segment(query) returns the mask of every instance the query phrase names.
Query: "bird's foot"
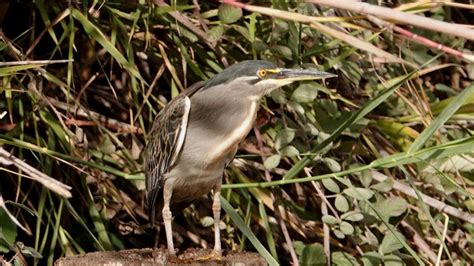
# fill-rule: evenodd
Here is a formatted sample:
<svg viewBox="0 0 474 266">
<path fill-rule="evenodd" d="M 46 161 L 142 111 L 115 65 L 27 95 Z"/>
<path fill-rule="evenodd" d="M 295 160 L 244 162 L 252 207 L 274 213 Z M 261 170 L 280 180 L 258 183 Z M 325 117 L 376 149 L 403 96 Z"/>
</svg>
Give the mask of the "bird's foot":
<svg viewBox="0 0 474 266">
<path fill-rule="evenodd" d="M 208 254 L 203 256 L 198 256 L 200 257 L 196 258 L 196 261 L 222 261 L 222 251 L 212 250 L 212 252 Z"/>
<path fill-rule="evenodd" d="M 178 252 L 174 249 L 168 249 L 168 255 L 171 257 L 177 257 L 176 253 Z"/>
</svg>

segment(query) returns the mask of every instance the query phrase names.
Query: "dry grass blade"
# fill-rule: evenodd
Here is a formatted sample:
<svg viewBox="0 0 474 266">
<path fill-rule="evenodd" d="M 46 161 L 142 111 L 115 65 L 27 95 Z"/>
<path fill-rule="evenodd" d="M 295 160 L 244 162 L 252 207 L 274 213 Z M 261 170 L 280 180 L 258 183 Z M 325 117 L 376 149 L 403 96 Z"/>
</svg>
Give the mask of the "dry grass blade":
<svg viewBox="0 0 474 266">
<path fill-rule="evenodd" d="M 3 198 L 1 194 L 0 195 L 0 209 L 1 207 L 10 219 L 13 222 L 21 229 L 27 233 L 27 234 L 31 234 L 31 232 L 24 227 L 16 218 L 15 216 L 11 214 L 9 210 L 8 210 Z"/>
<path fill-rule="evenodd" d="M 185 16 L 184 16 L 177 11 L 172 11 L 174 12 L 169 12 L 170 15 L 189 29 L 197 35 L 212 48 L 214 48 L 215 44 L 214 42 L 210 41 L 210 39 L 207 33 L 202 30 L 198 28 Z M 154 0 L 155 3 L 160 6 L 170 6 L 162 0 Z"/>
<path fill-rule="evenodd" d="M 32 60 L 20 61 L 4 62 L 0 62 L 0 67 L 9 66 L 18 66 L 29 65 L 31 64 L 40 66 L 50 64 L 64 63 L 73 62 L 73 60 L 69 60 L 65 59 L 67 60 Z"/>
<path fill-rule="evenodd" d="M 50 190 L 63 197 L 68 198 L 73 197 L 70 191 L 71 187 L 53 178 L 46 175 L 28 164 L 17 158 L 10 153 L 5 150 L 0 146 L 0 163 L 7 165 L 14 165 L 20 170 L 28 174 L 27 177 L 40 183 L 46 187 Z"/>
<path fill-rule="evenodd" d="M 360 2 L 349 0 L 332 1 L 330 0 L 305 0 L 309 3 L 313 3 L 356 12 L 368 15 L 371 15 L 386 19 L 392 20 L 403 23 L 427 29 L 438 32 L 442 32 L 448 34 L 453 35 L 471 40 L 474 40 L 474 30 L 468 29 L 454 24 L 441 21 L 407 13 L 398 11 L 393 9 L 374 5 L 367 3 Z"/>
</svg>

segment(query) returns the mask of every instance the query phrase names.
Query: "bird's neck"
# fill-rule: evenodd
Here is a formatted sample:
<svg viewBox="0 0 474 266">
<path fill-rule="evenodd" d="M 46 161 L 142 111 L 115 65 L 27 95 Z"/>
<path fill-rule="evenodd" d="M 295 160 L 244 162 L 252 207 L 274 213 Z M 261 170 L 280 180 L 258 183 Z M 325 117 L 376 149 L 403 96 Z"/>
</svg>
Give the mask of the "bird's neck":
<svg viewBox="0 0 474 266">
<path fill-rule="evenodd" d="M 215 99 L 204 98 L 205 94 L 195 94 L 191 99 L 191 116 L 190 120 L 194 127 L 201 128 L 205 133 L 207 137 L 215 141 L 216 147 L 212 153 L 218 155 L 235 149 L 239 143 L 243 140 L 252 128 L 259 106 L 259 101 L 256 99 L 238 97 L 219 100 Z"/>
</svg>

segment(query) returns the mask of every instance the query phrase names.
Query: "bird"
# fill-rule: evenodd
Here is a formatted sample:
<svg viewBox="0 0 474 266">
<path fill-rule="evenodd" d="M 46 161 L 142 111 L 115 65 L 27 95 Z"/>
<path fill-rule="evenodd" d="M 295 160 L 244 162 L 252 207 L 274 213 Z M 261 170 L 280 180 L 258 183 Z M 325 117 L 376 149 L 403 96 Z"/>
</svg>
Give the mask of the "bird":
<svg viewBox="0 0 474 266">
<path fill-rule="evenodd" d="M 146 187 L 146 199 L 150 224 L 155 225 L 157 220 L 163 220 L 169 255 L 176 255 L 172 234 L 172 215 L 180 212 L 195 200 L 213 191 L 212 209 L 214 221 L 214 233 L 215 243 L 211 255 L 219 259 L 222 253 L 219 224 L 221 208 L 220 199 L 222 180 L 225 169 L 232 161 L 237 151 L 239 143 L 243 141 L 253 126 L 259 107 L 259 100 L 272 91 L 296 81 L 320 79 L 334 77 L 335 75 L 313 69 L 281 68 L 271 62 L 263 60 L 247 60 L 229 66 L 208 80 L 186 90 L 171 100 L 156 116 L 147 137 L 144 162 Z"/>
</svg>

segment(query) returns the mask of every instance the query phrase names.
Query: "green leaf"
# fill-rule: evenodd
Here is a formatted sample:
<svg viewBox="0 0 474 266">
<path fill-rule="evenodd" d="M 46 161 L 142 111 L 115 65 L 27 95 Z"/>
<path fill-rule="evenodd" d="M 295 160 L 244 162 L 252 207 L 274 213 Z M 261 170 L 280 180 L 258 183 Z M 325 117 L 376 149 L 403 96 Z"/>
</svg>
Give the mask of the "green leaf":
<svg viewBox="0 0 474 266">
<path fill-rule="evenodd" d="M 313 86 L 312 83 L 304 83 L 297 87 L 297 88 L 293 93 L 291 97 L 291 99 L 297 102 L 302 103 L 308 103 L 313 101 L 317 97 L 318 93 L 318 89 Z"/>
<path fill-rule="evenodd" d="M 235 22 L 239 20 L 242 16 L 242 9 L 231 6 L 232 5 L 221 4 L 218 9 L 218 16 L 220 21 L 225 24 L 230 24 Z"/>
<path fill-rule="evenodd" d="M 400 266 L 405 265 L 405 264 L 401 258 L 393 254 L 389 255 L 387 255 L 383 257 L 383 261 L 385 266 Z"/>
<path fill-rule="evenodd" d="M 333 265 L 347 266 L 349 265 L 353 266 L 360 265 L 356 259 L 351 255 L 345 252 L 336 251 L 338 252 L 334 252 L 331 254 L 332 260 Z"/>
<path fill-rule="evenodd" d="M 314 244 L 306 245 L 304 248 L 301 257 L 301 265 L 320 265 L 322 266 L 326 264 L 326 257 L 324 253 L 324 248 L 321 244 L 317 243 L 312 243 Z"/>
<path fill-rule="evenodd" d="M 107 154 L 109 155 L 116 152 L 116 147 L 114 143 L 113 143 L 111 139 L 108 135 L 104 135 L 104 137 L 100 146 L 100 150 L 105 154 Z"/>
<path fill-rule="evenodd" d="M 332 179 L 324 179 L 321 181 L 324 187 L 330 191 L 334 193 L 340 193 L 340 189 L 337 183 Z"/>
<path fill-rule="evenodd" d="M 360 181 L 363 186 L 367 188 L 368 187 L 369 187 L 371 183 L 373 178 L 372 177 L 372 173 L 369 171 L 362 171 L 359 176 Z"/>
<path fill-rule="evenodd" d="M 342 232 L 346 235 L 352 235 L 354 232 L 354 227 L 349 223 L 345 221 L 342 221 L 339 227 Z"/>
<path fill-rule="evenodd" d="M 299 256 L 301 256 L 306 245 L 301 241 L 294 241 L 293 244 L 295 251 L 295 253 Z"/>
<path fill-rule="evenodd" d="M 326 157 L 321 159 L 321 161 L 333 172 L 340 172 L 342 168 L 340 164 L 334 159 L 333 158 Z"/>
<path fill-rule="evenodd" d="M 381 255 L 376 252 L 369 251 L 371 252 L 366 252 L 362 257 L 361 259 L 363 263 L 364 266 L 376 266 L 381 265 L 382 259 L 383 259 Z"/>
<path fill-rule="evenodd" d="M 281 154 L 290 157 L 299 155 L 299 151 L 293 146 L 291 145 L 289 145 L 279 150 Z"/>
<path fill-rule="evenodd" d="M 285 46 L 280 45 L 276 45 L 278 46 L 273 47 L 273 51 L 278 54 L 285 59 L 290 60 L 292 59 L 292 53 L 291 49 Z"/>
<path fill-rule="evenodd" d="M 391 178 L 387 178 L 381 182 L 377 184 L 371 185 L 370 188 L 381 192 L 387 192 L 391 190 L 392 190 L 394 182 L 395 181 Z"/>
<path fill-rule="evenodd" d="M 28 246 L 23 245 L 23 243 L 19 242 L 17 242 L 17 247 L 21 248 L 20 249 L 20 251 L 24 256 L 39 259 L 43 258 L 41 254 L 33 248 Z"/>
<path fill-rule="evenodd" d="M 364 242 L 372 246 L 373 247 L 378 247 L 379 245 L 379 241 L 376 235 L 369 229 L 368 229 L 364 231 L 364 236 L 360 236 L 364 238 Z M 381 255 L 375 252 L 373 252 L 379 255 L 379 256 Z"/>
<path fill-rule="evenodd" d="M 474 199 L 471 199 L 464 201 L 464 206 L 465 204 L 466 208 L 472 212 L 474 212 Z"/>
<path fill-rule="evenodd" d="M 207 33 L 211 42 L 215 42 L 219 41 L 224 33 L 224 29 L 223 25 L 219 25 L 210 29 Z"/>
<path fill-rule="evenodd" d="M 335 206 L 338 211 L 342 212 L 346 212 L 348 211 L 350 206 L 349 207 L 349 202 L 347 200 L 343 195 L 339 194 L 338 194 L 335 199 Z"/>
<path fill-rule="evenodd" d="M 280 130 L 279 129 L 275 142 L 275 148 L 278 150 L 287 145 L 291 143 L 295 137 L 295 131 L 297 130 L 290 128 L 285 128 Z"/>
<path fill-rule="evenodd" d="M 270 96 L 275 103 L 281 104 L 285 104 L 289 101 L 288 100 L 286 96 L 285 91 L 282 89 L 275 89 L 277 90 L 273 90 L 270 94 Z"/>
<path fill-rule="evenodd" d="M 381 200 L 374 204 L 374 206 L 381 216 L 385 217 L 386 218 L 399 216 L 405 212 L 406 212 L 407 208 L 407 203 L 405 199 L 398 197 L 391 197 Z"/>
<path fill-rule="evenodd" d="M 17 229 L 15 225 L 10 219 L 8 215 L 4 210 L 3 208 L 0 208 L 0 222 L 1 220 L 0 227 L 0 253 L 7 253 L 12 250 L 13 247 L 17 236 Z"/>
<path fill-rule="evenodd" d="M 277 154 L 275 154 L 265 159 L 264 163 L 264 167 L 269 170 L 271 170 L 275 168 L 279 165 L 281 159 L 281 155 Z"/>
<path fill-rule="evenodd" d="M 234 29 L 238 32 L 246 39 L 250 42 L 252 42 L 252 38 L 248 29 L 239 25 L 235 24 L 231 25 L 232 26 L 230 27 Z"/>
<path fill-rule="evenodd" d="M 370 199 L 374 195 L 373 192 L 368 189 L 364 188 L 348 188 L 344 190 L 343 193 L 349 196 L 358 200 L 366 200 Z"/>
<path fill-rule="evenodd" d="M 337 218 L 331 215 L 325 215 L 321 218 L 322 222 L 323 222 L 327 224 L 332 225 L 338 224 L 338 222 L 339 222 Z"/>
<path fill-rule="evenodd" d="M 357 222 L 362 220 L 364 219 L 364 215 L 361 213 L 353 211 L 345 213 L 342 216 L 341 214 L 341 219 L 349 221 Z"/>
<path fill-rule="evenodd" d="M 400 249 L 403 248 L 403 245 L 392 232 L 388 232 L 383 239 L 381 244 L 379 248 L 379 252 L 382 254 L 388 254 L 392 252 Z M 400 233 L 396 233 L 398 237 L 404 241 L 405 241 L 405 237 L 401 234 Z"/>
<path fill-rule="evenodd" d="M 297 102 L 291 100 L 287 102 L 288 106 L 296 112 L 302 115 L 306 114 L 305 113 L 305 110 L 303 106 Z"/>
<path fill-rule="evenodd" d="M 337 229 L 333 229 L 333 232 L 336 237 L 340 239 L 344 239 L 345 237 L 345 235 L 341 230 Z"/>
</svg>

